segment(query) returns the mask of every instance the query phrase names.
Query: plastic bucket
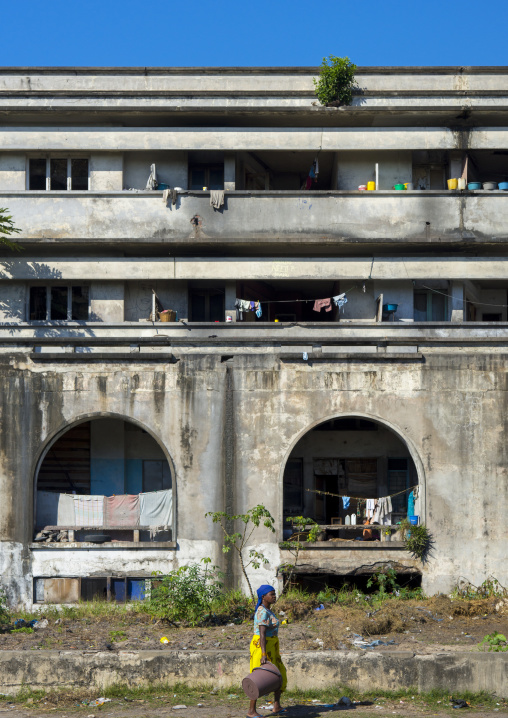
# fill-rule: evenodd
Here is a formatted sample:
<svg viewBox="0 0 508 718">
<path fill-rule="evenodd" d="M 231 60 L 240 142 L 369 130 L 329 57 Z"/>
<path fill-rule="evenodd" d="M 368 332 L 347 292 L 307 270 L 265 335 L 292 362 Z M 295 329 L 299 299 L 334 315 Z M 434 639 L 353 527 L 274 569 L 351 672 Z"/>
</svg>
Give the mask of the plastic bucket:
<svg viewBox="0 0 508 718">
<path fill-rule="evenodd" d="M 257 700 L 259 697 L 270 693 L 279 690 L 282 685 L 282 676 L 278 668 L 273 663 L 267 663 L 255 669 L 246 677 L 242 680 L 242 689 L 250 700 Z"/>
<path fill-rule="evenodd" d="M 447 180 L 448 189 L 451 190 L 456 190 L 458 187 L 458 180 L 457 178 L 454 178 Z"/>
<path fill-rule="evenodd" d="M 168 184 L 164 183 L 158 183 L 157 188 L 159 190 L 165 190 L 170 189 L 170 186 Z"/>
<path fill-rule="evenodd" d="M 478 182 L 469 182 L 467 186 L 468 188 L 468 190 L 481 190 L 482 188 L 482 183 Z"/>
<path fill-rule="evenodd" d="M 367 184 L 367 190 L 372 191 L 376 189 L 376 183 L 373 181 L 369 181 Z"/>
<path fill-rule="evenodd" d="M 404 190 L 406 189 L 404 184 L 400 183 L 396 184 L 395 184 L 393 188 L 398 191 Z"/>
<path fill-rule="evenodd" d="M 416 526 L 418 525 L 419 520 L 419 516 L 411 515 L 408 517 L 411 525 Z"/>
</svg>

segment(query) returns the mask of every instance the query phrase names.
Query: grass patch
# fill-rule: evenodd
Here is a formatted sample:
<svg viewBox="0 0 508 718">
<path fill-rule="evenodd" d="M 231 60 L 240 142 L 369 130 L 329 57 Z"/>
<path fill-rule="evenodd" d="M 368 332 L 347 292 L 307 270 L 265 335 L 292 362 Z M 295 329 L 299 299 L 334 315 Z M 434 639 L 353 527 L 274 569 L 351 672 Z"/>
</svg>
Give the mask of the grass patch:
<svg viewBox="0 0 508 718">
<path fill-rule="evenodd" d="M 29 707 L 39 707 L 43 705 L 64 709 L 79 706 L 88 709 L 87 702 L 102 696 L 111 699 L 111 705 L 140 701 L 169 706 L 183 703 L 190 706 L 202 703 L 208 706 L 226 703 L 234 706 L 246 703 L 247 699 L 238 684 L 213 691 L 208 684 L 191 687 L 183 683 L 171 684 L 163 683 L 135 686 L 118 683 L 102 689 L 84 689 L 62 690 L 46 693 L 41 690 L 33 690 L 26 686 L 15 696 L 0 696 L 0 705 L 7 703 Z M 345 685 L 339 684 L 330 688 L 306 690 L 295 689 L 285 692 L 284 703 L 295 705 L 308 703 L 314 700 L 327 704 L 335 704 L 343 695 L 367 705 L 375 704 L 383 706 L 395 702 L 403 710 L 400 701 L 407 705 L 443 710 L 451 709 L 451 697 L 465 699 L 472 708 L 497 708 L 503 712 L 508 711 L 508 700 L 500 698 L 486 692 L 473 693 L 469 692 L 451 693 L 446 690 L 437 689 L 425 694 L 418 694 L 416 688 L 403 689 L 396 691 L 375 690 L 361 693 Z"/>
</svg>

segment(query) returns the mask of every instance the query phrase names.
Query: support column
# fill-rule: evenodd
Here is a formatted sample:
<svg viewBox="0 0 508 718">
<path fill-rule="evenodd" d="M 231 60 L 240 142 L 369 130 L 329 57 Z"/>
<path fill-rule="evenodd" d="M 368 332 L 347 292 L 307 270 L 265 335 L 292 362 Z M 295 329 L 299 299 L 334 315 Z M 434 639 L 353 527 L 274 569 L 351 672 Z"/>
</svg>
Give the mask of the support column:
<svg viewBox="0 0 508 718">
<path fill-rule="evenodd" d="M 225 317 L 230 316 L 233 322 L 236 321 L 236 311 L 235 307 L 236 295 L 236 281 L 226 281 L 225 284 Z"/>
<path fill-rule="evenodd" d="M 450 290 L 451 298 L 450 303 L 449 318 L 451 322 L 464 322 L 464 311 L 465 307 L 464 298 L 464 286 L 463 282 L 454 282 L 451 283 L 451 292 Z"/>
<path fill-rule="evenodd" d="M 224 190 L 234 191 L 236 188 L 236 153 L 226 152 L 224 155 Z"/>
</svg>

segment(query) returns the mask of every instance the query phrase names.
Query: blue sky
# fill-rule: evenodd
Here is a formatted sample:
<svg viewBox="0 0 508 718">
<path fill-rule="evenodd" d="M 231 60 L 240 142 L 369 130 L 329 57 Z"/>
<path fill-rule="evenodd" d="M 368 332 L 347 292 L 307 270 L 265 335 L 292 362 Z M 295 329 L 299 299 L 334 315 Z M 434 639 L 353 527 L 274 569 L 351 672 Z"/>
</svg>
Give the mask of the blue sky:
<svg viewBox="0 0 508 718">
<path fill-rule="evenodd" d="M 358 65 L 507 65 L 508 3 L 492 0 L 488 2 L 419 0 L 377 1 L 345 0 L 212 0 L 164 0 L 157 2 L 126 0 L 4 0 L 1 11 L 2 37 L 0 45 L 0 65 L 7 66 L 208 66 L 319 65 L 323 56 L 333 55 L 347 56 Z"/>
</svg>

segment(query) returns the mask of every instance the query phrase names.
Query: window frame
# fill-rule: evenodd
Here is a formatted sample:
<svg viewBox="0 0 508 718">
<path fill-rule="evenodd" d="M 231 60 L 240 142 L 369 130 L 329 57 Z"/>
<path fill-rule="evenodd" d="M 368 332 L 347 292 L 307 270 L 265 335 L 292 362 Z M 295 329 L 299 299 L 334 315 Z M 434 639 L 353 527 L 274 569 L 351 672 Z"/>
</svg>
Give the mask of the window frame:
<svg viewBox="0 0 508 718">
<path fill-rule="evenodd" d="M 84 283 L 58 284 L 31 284 L 27 285 L 26 300 L 26 312 L 27 322 L 42 322 L 55 321 L 87 322 L 90 320 L 91 308 L 91 297 L 90 284 Z M 67 288 L 67 319 L 53 319 L 50 317 L 51 309 L 51 289 L 54 287 L 63 287 Z M 46 318 L 41 320 L 30 319 L 30 293 L 31 289 L 36 287 L 42 287 L 46 289 Z M 72 319 L 72 289 L 75 287 L 86 287 L 88 290 L 87 313 L 87 319 L 84 320 Z"/>
<path fill-rule="evenodd" d="M 90 191 L 90 155 L 86 153 L 58 154 L 60 153 L 42 154 L 32 153 L 26 156 L 25 181 L 25 189 L 28 191 L 38 191 L 36 192 L 47 191 L 60 192 L 64 191 L 71 192 Z M 67 185 L 66 190 L 51 190 L 51 159 L 67 159 Z M 46 185 L 45 190 L 30 190 L 30 161 L 36 159 L 46 159 Z M 87 188 L 80 190 L 72 190 L 72 160 L 81 159 L 87 160 L 88 165 L 87 170 Z"/>
</svg>

